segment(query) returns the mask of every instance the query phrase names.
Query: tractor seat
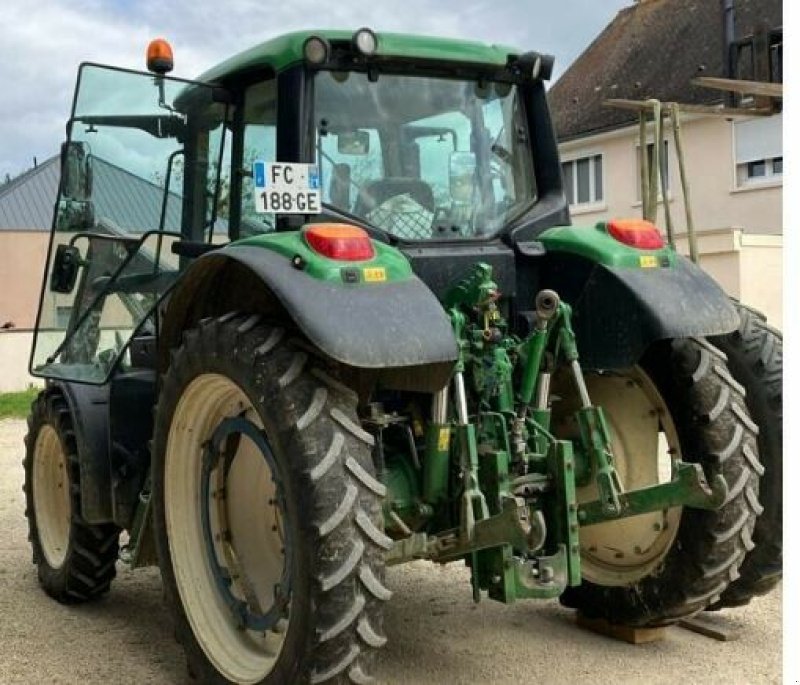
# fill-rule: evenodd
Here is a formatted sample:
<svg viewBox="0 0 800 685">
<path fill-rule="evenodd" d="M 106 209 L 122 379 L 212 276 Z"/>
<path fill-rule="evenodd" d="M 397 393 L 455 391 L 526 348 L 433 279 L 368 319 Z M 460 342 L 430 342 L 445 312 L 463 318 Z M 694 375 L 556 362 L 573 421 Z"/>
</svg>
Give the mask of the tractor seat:
<svg viewBox="0 0 800 685">
<path fill-rule="evenodd" d="M 431 235 L 435 204 L 433 191 L 430 185 L 416 178 L 394 177 L 369 182 L 360 188 L 353 212 L 357 216 L 367 219 L 377 226 L 399 237 L 409 239 L 429 239 Z"/>
<path fill-rule="evenodd" d="M 389 199 L 396 196 L 407 194 L 427 210 L 433 213 L 435 205 L 433 191 L 430 185 L 420 179 L 407 177 L 394 177 L 371 181 L 362 186 L 359 191 L 355 206 L 354 213 L 359 216 L 365 216 Z"/>
</svg>

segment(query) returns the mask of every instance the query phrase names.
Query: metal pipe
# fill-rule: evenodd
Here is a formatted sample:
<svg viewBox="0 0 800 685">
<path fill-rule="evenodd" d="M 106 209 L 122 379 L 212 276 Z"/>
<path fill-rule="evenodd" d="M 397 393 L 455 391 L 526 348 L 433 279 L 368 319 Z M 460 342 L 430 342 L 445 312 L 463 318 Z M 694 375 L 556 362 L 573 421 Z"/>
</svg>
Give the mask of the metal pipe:
<svg viewBox="0 0 800 685">
<path fill-rule="evenodd" d="M 455 388 L 455 396 L 457 415 L 458 424 L 464 426 L 469 423 L 465 386 L 463 372 L 460 371 L 455 374 L 454 380 Z"/>
<path fill-rule="evenodd" d="M 725 51 L 724 60 L 725 76 L 729 78 L 734 78 L 731 60 L 731 47 L 735 40 L 735 17 L 734 0 L 722 0 L 723 22 L 724 41 L 723 46 Z"/>
<path fill-rule="evenodd" d="M 409 537 L 413 534 L 411 530 L 400 517 L 395 511 L 391 510 L 389 513 L 390 518 L 397 527 L 406 537 Z"/>
<path fill-rule="evenodd" d="M 647 209 L 649 204 L 648 189 L 649 191 L 648 180 L 648 176 L 647 157 L 646 153 L 647 147 L 647 115 L 645 110 L 641 110 L 639 117 L 640 153 L 640 173 L 641 195 L 642 218 L 647 220 Z"/>
<path fill-rule="evenodd" d="M 689 246 L 690 259 L 696 264 L 699 258 L 695 231 L 691 206 L 690 187 L 685 167 L 685 160 L 683 151 L 679 105 L 673 102 L 671 111 L 673 127 L 673 134 L 678 162 L 680 176 L 686 216 L 686 227 Z"/>
<path fill-rule="evenodd" d="M 585 382 L 585 380 L 578 360 L 573 360 L 571 363 L 571 367 L 577 388 L 580 396 L 581 402 L 583 408 L 591 407 L 591 402 Z"/>
<path fill-rule="evenodd" d="M 723 26 L 723 63 L 724 75 L 728 78 L 735 78 L 735 74 L 733 54 L 733 46 L 735 39 L 735 19 L 734 0 L 722 0 Z M 727 106 L 735 106 L 735 95 L 732 93 L 727 93 L 725 97 Z"/>
<path fill-rule="evenodd" d="M 542 372 L 539 376 L 539 379 L 537 387 L 536 396 L 535 408 L 541 410 L 547 410 L 550 392 L 551 373 Z"/>
<path fill-rule="evenodd" d="M 654 128 L 653 139 L 653 152 L 650 160 L 650 171 L 648 195 L 648 206 L 646 219 L 654 223 L 657 221 L 658 197 L 658 181 L 660 166 L 660 151 L 658 142 L 661 137 L 661 102 L 655 99 L 651 99 L 647 102 L 653 109 L 653 124 Z M 646 159 L 647 153 L 647 147 L 645 147 L 642 153 Z"/>
<path fill-rule="evenodd" d="M 448 423 L 448 392 L 446 387 L 441 390 L 433 394 L 431 412 L 432 418 L 432 422 L 436 424 L 443 425 Z"/>
<path fill-rule="evenodd" d="M 673 227 L 668 194 L 669 190 L 668 183 L 668 161 L 666 144 L 666 136 L 663 129 L 663 120 L 659 129 L 658 146 L 665 156 L 660 165 L 659 169 L 661 181 L 661 192 L 666 229 L 669 243 L 672 244 Z"/>
</svg>

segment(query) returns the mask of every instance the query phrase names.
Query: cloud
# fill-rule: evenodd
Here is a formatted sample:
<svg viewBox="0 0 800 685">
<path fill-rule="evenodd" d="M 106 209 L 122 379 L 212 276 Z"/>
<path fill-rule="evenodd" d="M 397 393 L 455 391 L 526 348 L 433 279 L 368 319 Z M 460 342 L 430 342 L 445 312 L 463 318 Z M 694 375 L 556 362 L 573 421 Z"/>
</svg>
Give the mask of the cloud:
<svg viewBox="0 0 800 685">
<path fill-rule="evenodd" d="M 559 3 L 517 0 L 502 2 L 486 0 L 377 0 L 367 3 L 356 0 L 322 3 L 317 0 L 278 2 L 271 0 L 175 0 L 166 4 L 163 0 L 1 0 L 0 5 L 0 81 L 7 85 L 0 103 L 0 183 L 7 174 L 15 175 L 30 166 L 35 155 L 41 160 L 56 153 L 63 137 L 79 62 L 94 61 L 142 70 L 145 48 L 151 37 L 162 36 L 171 41 L 176 53 L 176 75 L 191 78 L 225 58 L 282 32 L 304 28 L 369 26 L 377 30 L 414 32 L 510 44 L 556 54 L 559 71 L 565 68 L 628 0 L 563 0 Z"/>
</svg>

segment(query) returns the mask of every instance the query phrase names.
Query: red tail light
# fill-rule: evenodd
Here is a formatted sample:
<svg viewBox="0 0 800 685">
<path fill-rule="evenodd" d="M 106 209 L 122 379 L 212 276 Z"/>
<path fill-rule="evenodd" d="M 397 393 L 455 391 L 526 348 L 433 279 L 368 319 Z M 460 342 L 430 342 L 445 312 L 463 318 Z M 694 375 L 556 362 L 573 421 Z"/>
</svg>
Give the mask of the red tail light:
<svg viewBox="0 0 800 685">
<path fill-rule="evenodd" d="M 371 259 L 375 256 L 374 248 L 367 233 L 362 229 L 348 224 L 330 223 L 322 223 L 309 226 L 305 231 L 305 239 L 309 246 L 316 252 L 331 259 L 345 261 L 363 261 Z"/>
<path fill-rule="evenodd" d="M 664 247 L 665 243 L 660 233 L 655 225 L 648 221 L 640 219 L 615 219 L 607 223 L 608 234 L 622 243 L 638 249 L 659 249 Z"/>
</svg>

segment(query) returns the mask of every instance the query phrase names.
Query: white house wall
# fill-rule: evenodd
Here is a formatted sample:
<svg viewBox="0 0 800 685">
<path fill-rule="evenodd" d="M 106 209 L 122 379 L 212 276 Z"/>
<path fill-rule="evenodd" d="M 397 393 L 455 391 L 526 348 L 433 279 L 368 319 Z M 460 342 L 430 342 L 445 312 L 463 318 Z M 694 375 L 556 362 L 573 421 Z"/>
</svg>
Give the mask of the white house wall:
<svg viewBox="0 0 800 685">
<path fill-rule="evenodd" d="M 731 121 L 716 116 L 699 118 L 686 117 L 682 128 L 685 159 L 690 188 L 695 227 L 700 231 L 737 227 L 748 233 L 780 234 L 782 230 L 782 184 L 761 185 L 743 189 L 736 189 L 734 157 L 733 126 Z M 588 209 L 573 207 L 573 222 L 590 224 L 612 217 L 640 216 L 638 154 L 638 126 L 563 143 L 559 146 L 563 160 L 572 159 L 599 153 L 603 155 L 604 201 Z M 669 205 L 677 233 L 685 232 L 685 207 L 680 188 L 678 165 L 670 129 L 667 126 L 669 155 L 670 198 Z M 664 228 L 663 207 L 659 204 L 658 224 Z"/>
<path fill-rule="evenodd" d="M 782 182 L 778 179 L 736 188 L 735 145 L 732 122 L 721 117 L 685 117 L 682 128 L 684 152 L 701 265 L 730 294 L 766 313 L 771 323 L 780 327 L 782 322 Z M 595 205 L 571 207 L 573 224 L 589 226 L 606 219 L 640 216 L 638 153 L 638 126 L 562 143 L 560 149 L 563 161 L 599 154 L 603 155 L 603 201 Z M 667 128 L 670 189 L 668 196 L 679 251 L 688 255 L 684 199 L 680 190 L 680 179 L 671 130 Z M 659 202 L 658 225 L 665 229 L 663 203 Z"/>
</svg>

